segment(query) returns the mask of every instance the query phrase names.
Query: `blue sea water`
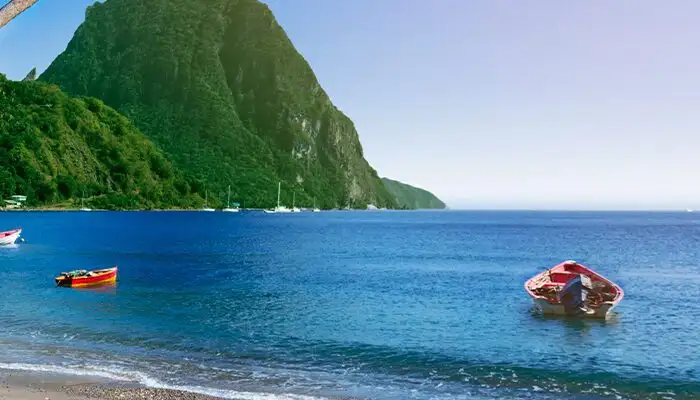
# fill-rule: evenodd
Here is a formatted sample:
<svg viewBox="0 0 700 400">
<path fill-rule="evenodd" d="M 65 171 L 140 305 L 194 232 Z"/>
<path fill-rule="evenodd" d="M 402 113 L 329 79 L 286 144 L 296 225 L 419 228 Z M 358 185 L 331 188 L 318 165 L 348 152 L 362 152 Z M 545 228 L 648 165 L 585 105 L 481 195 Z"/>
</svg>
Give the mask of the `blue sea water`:
<svg viewBox="0 0 700 400">
<path fill-rule="evenodd" d="M 277 215 L 181 212 L 81 213 L 53 212 L 0 213 L 0 229 L 23 226 L 25 243 L 0 249 L 0 368 L 91 375 L 161 387 L 178 388 L 231 398 L 258 399 L 370 398 L 375 399 L 595 399 L 700 398 L 700 215 L 693 213 L 485 212 L 332 212 Z M 627 291 L 624 300 L 606 322 L 539 317 L 522 287 L 527 278 L 566 259 L 575 259 L 619 283 Z M 115 288 L 80 290 L 54 287 L 53 277 L 61 271 L 109 266 L 119 265 L 119 281 Z"/>
</svg>

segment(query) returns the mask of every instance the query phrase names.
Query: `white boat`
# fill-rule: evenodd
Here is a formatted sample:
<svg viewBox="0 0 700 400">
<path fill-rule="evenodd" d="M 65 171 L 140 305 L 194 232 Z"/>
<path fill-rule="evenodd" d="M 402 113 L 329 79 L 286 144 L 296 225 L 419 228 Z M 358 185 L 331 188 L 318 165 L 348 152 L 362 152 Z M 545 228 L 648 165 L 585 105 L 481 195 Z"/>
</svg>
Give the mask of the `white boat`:
<svg viewBox="0 0 700 400">
<path fill-rule="evenodd" d="M 230 186 L 229 184 L 228 188 L 227 207 L 222 210 L 224 212 L 238 212 L 241 210 L 237 207 L 231 208 L 230 205 Z"/>
<path fill-rule="evenodd" d="M 312 208 L 312 212 L 318 212 L 322 211 L 316 206 L 315 196 L 314 198 L 314 207 Z"/>
<path fill-rule="evenodd" d="M 0 232 L 0 245 L 11 245 L 15 243 L 19 237 L 23 229 L 19 228 L 17 229 L 4 232 Z"/>
<path fill-rule="evenodd" d="M 280 203 L 281 186 L 281 182 L 278 183 L 278 188 L 277 205 L 275 208 L 271 209 L 265 209 L 264 212 L 269 214 L 274 213 L 289 213 L 293 211 L 285 206 L 281 206 Z"/>
<path fill-rule="evenodd" d="M 81 199 L 81 206 L 80 211 L 87 212 L 91 211 L 93 210 L 84 206 L 84 190 L 83 192 L 83 197 Z"/>
<path fill-rule="evenodd" d="M 205 189 L 205 207 L 201 209 L 201 211 L 208 212 L 213 212 L 216 210 L 208 207 L 208 190 Z"/>
</svg>

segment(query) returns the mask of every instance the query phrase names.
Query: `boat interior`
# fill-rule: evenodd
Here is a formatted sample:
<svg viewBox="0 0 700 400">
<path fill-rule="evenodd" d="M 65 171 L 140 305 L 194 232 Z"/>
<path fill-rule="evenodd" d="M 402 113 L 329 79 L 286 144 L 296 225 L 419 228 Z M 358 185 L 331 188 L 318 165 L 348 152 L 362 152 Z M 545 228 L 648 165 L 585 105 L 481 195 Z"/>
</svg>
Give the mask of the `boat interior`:
<svg viewBox="0 0 700 400">
<path fill-rule="evenodd" d="M 581 275 L 586 275 L 590 280 L 592 286 L 587 288 L 586 305 L 590 307 L 599 307 L 602 303 L 613 301 L 620 295 L 619 290 L 616 286 L 589 270 L 575 263 L 564 263 L 543 272 L 528 282 L 528 289 L 534 294 L 546 298 L 549 303 L 560 303 L 559 293 L 566 284 L 571 280 Z"/>
<path fill-rule="evenodd" d="M 88 277 L 97 276 L 112 272 L 114 268 L 107 268 L 109 269 L 94 270 L 90 271 L 86 270 L 76 270 L 68 272 L 62 272 L 61 277 L 69 278 L 73 278 Z"/>
</svg>

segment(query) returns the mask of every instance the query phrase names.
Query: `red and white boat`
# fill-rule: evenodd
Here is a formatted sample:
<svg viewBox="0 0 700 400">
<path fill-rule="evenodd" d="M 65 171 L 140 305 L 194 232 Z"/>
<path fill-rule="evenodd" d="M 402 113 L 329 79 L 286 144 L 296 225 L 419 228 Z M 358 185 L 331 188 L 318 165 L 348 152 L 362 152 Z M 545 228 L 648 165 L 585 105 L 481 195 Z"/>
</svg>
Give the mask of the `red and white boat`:
<svg viewBox="0 0 700 400">
<path fill-rule="evenodd" d="M 22 231 L 21 227 L 20 229 L 10 230 L 11 231 L 0 232 L 0 245 L 10 245 L 15 243 L 19 237 Z"/>
<path fill-rule="evenodd" d="M 55 278 L 56 285 L 66 287 L 84 287 L 106 285 L 116 283 L 118 269 L 116 265 L 110 268 L 89 271 L 85 270 L 76 270 L 68 272 L 62 272 L 61 275 Z"/>
<path fill-rule="evenodd" d="M 592 270 L 574 261 L 569 260 L 544 271 L 529 279 L 524 285 L 525 289 L 537 307 L 546 315 L 576 315 L 589 318 L 605 318 L 620 302 L 624 296 L 624 291 L 620 286 Z"/>
</svg>

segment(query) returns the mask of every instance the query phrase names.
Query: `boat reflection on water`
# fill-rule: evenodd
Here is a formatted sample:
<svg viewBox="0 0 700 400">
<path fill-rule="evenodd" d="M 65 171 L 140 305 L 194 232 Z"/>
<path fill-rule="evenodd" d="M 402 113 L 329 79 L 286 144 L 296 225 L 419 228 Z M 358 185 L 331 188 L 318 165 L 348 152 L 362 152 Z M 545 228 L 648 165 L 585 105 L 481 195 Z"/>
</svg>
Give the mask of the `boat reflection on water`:
<svg viewBox="0 0 700 400">
<path fill-rule="evenodd" d="M 101 293 L 112 294 L 116 294 L 117 290 L 117 282 L 109 282 L 103 284 L 91 286 L 78 287 L 74 287 L 71 289 L 78 291 L 90 292 Z"/>
<path fill-rule="evenodd" d="M 529 311 L 532 319 L 538 323 L 554 324 L 561 327 L 567 336 L 576 337 L 582 337 L 587 336 L 593 329 L 620 328 L 621 316 L 616 312 L 610 312 L 606 319 L 600 319 L 582 318 L 575 316 L 562 316 L 542 314 L 540 309 L 533 305 Z"/>
</svg>

